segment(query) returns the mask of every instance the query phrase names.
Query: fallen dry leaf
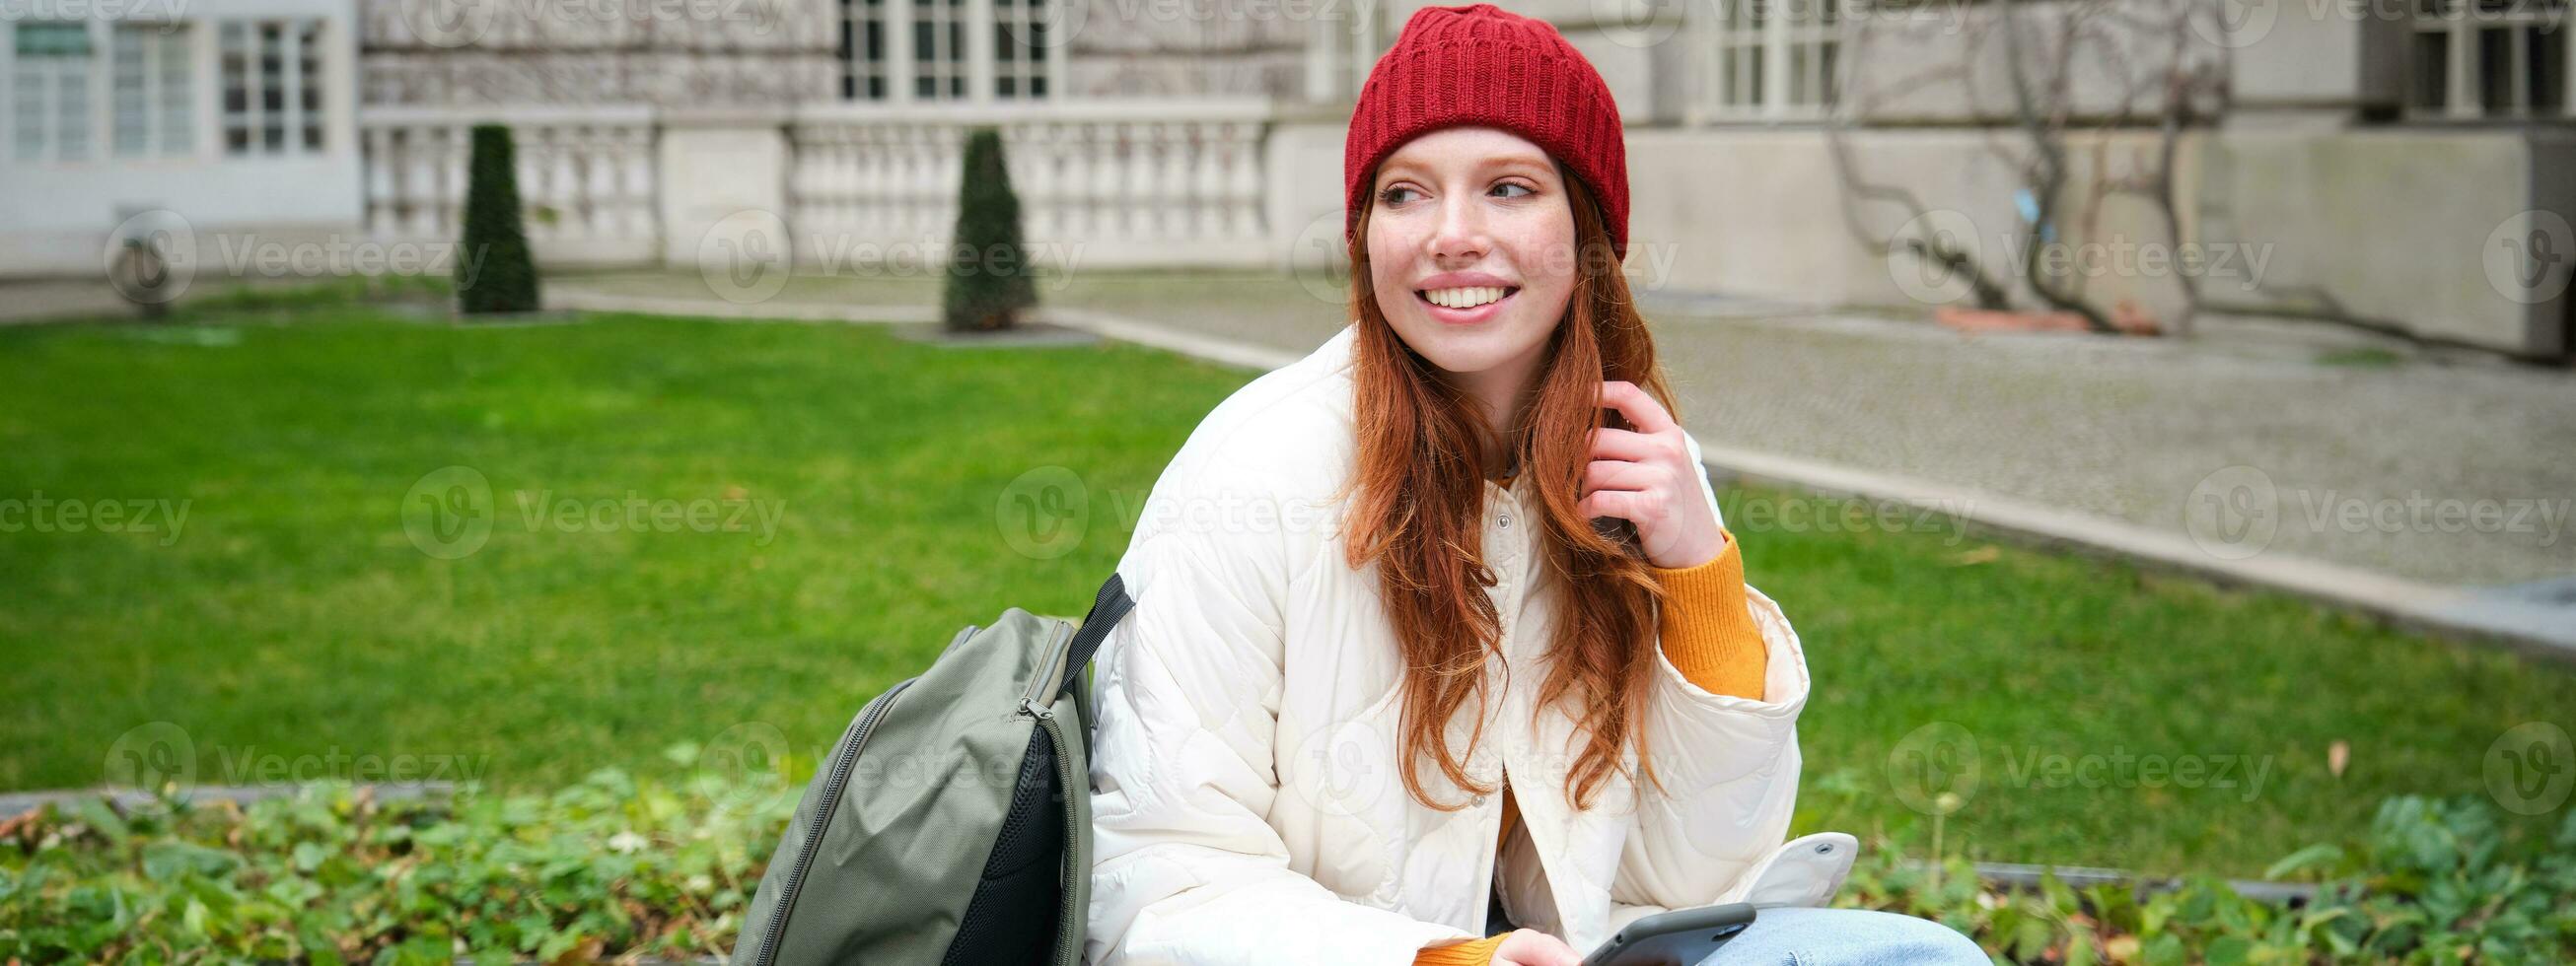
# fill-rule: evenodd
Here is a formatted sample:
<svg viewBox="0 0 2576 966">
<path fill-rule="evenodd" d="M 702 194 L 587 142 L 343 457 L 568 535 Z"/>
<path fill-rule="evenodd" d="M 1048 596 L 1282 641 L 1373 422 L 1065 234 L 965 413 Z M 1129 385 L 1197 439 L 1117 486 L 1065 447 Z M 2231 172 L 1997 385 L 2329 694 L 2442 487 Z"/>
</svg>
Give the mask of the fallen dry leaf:
<svg viewBox="0 0 2576 966">
<path fill-rule="evenodd" d="M 2000 555 L 2000 549 L 1992 545 L 1987 545 L 1952 555 L 1949 562 L 1955 566 L 1965 566 L 1982 564 L 1997 560 Z"/>
</svg>

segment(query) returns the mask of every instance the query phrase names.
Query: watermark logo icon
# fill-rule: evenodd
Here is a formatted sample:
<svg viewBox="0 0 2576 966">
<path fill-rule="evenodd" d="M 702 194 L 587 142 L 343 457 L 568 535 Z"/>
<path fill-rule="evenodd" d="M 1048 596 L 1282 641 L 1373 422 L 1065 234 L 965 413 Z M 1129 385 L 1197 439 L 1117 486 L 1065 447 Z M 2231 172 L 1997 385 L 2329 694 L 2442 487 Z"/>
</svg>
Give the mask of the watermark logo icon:
<svg viewBox="0 0 2576 966">
<path fill-rule="evenodd" d="M 724 809 L 756 812 L 768 808 L 790 792 L 788 774 L 790 746 L 782 730 L 767 722 L 744 722 L 733 725 L 697 751 L 698 774 L 693 781 L 700 796 Z"/>
<path fill-rule="evenodd" d="M 490 482 L 480 471 L 464 466 L 447 466 L 424 475 L 411 486 L 402 500 L 401 515 L 404 533 L 421 552 L 436 559 L 461 559 L 478 551 L 487 542 L 494 524 L 495 510 Z"/>
<path fill-rule="evenodd" d="M 2572 274 L 2576 274 L 2576 231 L 2561 214 L 2540 208 L 2520 212 L 2500 222 L 2487 238 L 2481 260 L 2492 288 L 2504 297 L 2519 304 L 2530 305 L 2551 301 L 2567 290 Z"/>
<path fill-rule="evenodd" d="M 1889 278 L 1907 297 L 1926 304 L 1947 304 L 1963 300 L 1975 290 L 1971 266 L 1981 264 L 1982 250 L 1977 225 L 1966 213 L 1950 209 L 1933 209 L 1914 216 L 1891 235 L 1886 255 Z"/>
<path fill-rule="evenodd" d="M 494 26 L 501 6 L 500 0 L 400 0 L 400 22 L 421 43 L 432 48 L 456 48 L 472 44 L 483 38 Z"/>
<path fill-rule="evenodd" d="M 197 774 L 197 753 L 191 736 L 183 727 L 169 721 L 155 721 L 129 729 L 112 744 L 103 763 L 106 784 L 111 788 L 158 794 L 166 791 L 183 792 L 194 785 Z"/>
<path fill-rule="evenodd" d="M 1974 796 L 1981 781 L 1980 751 L 1974 735 L 1961 724 L 1942 721 L 1923 725 L 1906 734 L 1890 751 L 1887 762 L 1887 776 L 1892 790 L 1901 802 L 1918 812 L 1932 817 L 1953 813 Z"/>
<path fill-rule="evenodd" d="M 2264 552 L 2277 535 L 2281 520 L 2279 492 L 2267 474 L 2253 466 L 2231 465 L 2205 476 L 2188 495 L 2184 509 L 2185 526 L 2195 544 L 2204 552 L 2223 560 L 2243 560 Z"/>
<path fill-rule="evenodd" d="M 2278 22 L 2282 0 L 2217 0 L 2187 18 L 2191 29 L 2202 40 L 2221 49 L 2241 49 L 2263 41 Z"/>
<path fill-rule="evenodd" d="M 1638 49 L 1651 48 L 1673 37 L 1683 22 L 1686 10 L 1682 0 L 1591 0 L 1590 7 L 1594 25 L 1606 40 L 1623 47 Z M 1803 0 L 1815 4 L 1833 3 L 1839 0 Z"/>
<path fill-rule="evenodd" d="M 760 209 L 742 209 L 714 222 L 701 237 L 696 253 L 701 275 L 712 293 L 735 305 L 768 302 L 784 289 L 791 271 L 788 227 L 778 213 Z"/>
<path fill-rule="evenodd" d="M 2540 815 L 2564 805 L 2576 787 L 2576 744 L 2572 744 L 2569 732 L 2554 722 L 2537 721 L 2524 723 L 2504 732 L 2492 743 L 2485 757 L 2484 775 L 2488 792 L 2501 807 L 2519 815 Z"/>
<path fill-rule="evenodd" d="M 1345 817 L 1361 816 L 1375 809 L 1398 779 L 1388 752 L 1393 743 L 1368 719 L 1341 722 L 1316 731 L 1283 756 L 1282 779 L 1304 801 L 1321 813 Z"/>
<path fill-rule="evenodd" d="M 1062 49 L 1083 31 L 1093 4 L 1077 0 L 1031 4 L 1024 16 L 1002 16 L 997 18 L 1007 44 L 1018 49 Z"/>
<path fill-rule="evenodd" d="M 1080 476 L 1063 466 L 1043 466 L 1024 472 L 1005 486 L 995 501 L 995 521 L 1002 538 L 1015 551 L 1030 558 L 1044 560 L 1060 558 L 1079 545 L 1087 528 L 1089 512 L 1089 491 Z"/>
<path fill-rule="evenodd" d="M 101 256 L 109 283 L 121 297 L 136 305 L 161 306 L 176 300 L 188 289 L 199 264 L 197 237 L 189 220 L 169 209 L 149 209 L 126 217 L 109 236 Z"/>
<path fill-rule="evenodd" d="M 1305 291 L 1319 301 L 1343 305 L 1350 297 L 1354 266 L 1350 259 L 1344 233 L 1345 221 L 1343 212 L 1335 210 L 1318 216 L 1307 224 L 1293 240 L 1287 254 L 1288 269 Z"/>
</svg>

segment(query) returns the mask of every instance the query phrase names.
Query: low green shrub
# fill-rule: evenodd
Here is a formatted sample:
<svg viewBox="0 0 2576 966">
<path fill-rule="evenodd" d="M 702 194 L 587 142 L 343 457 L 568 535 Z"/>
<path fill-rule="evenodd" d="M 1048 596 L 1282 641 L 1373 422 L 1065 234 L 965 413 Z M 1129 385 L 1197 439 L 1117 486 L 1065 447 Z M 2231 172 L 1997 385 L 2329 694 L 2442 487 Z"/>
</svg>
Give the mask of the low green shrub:
<svg viewBox="0 0 2576 966">
<path fill-rule="evenodd" d="M 691 959 L 727 952 L 763 867 L 796 803 L 796 791 L 774 780 L 734 781 L 706 775 L 675 788 L 604 769 L 550 796 L 488 794 L 468 788 L 449 799 L 378 800 L 346 785 L 306 785 L 291 797 L 191 806 L 170 800 L 129 809 L 113 809 L 103 798 L 0 820 L 0 962 L 270 962 L 443 964 L 468 955 L 478 962 L 583 961 L 620 956 Z M 694 763 L 694 747 L 672 752 Z"/>
<path fill-rule="evenodd" d="M 0 961 L 423 963 L 709 957 L 728 951 L 766 859 L 794 808 L 797 791 L 771 775 L 725 778 L 702 772 L 675 787 L 604 770 L 552 795 L 495 795 L 468 787 L 449 799 L 381 800 L 345 785 L 316 784 L 248 805 L 162 800 L 124 809 L 97 798 L 0 819 Z M 2034 891 L 1998 890 L 1980 882 L 1965 858 L 1922 864 L 1895 848 L 1868 849 L 1841 903 L 1934 918 L 1972 935 L 2002 960 L 2032 963 L 2543 963 L 2576 961 L 2576 812 L 2548 843 L 2507 842 L 2491 806 L 2479 801 L 2386 800 L 2366 843 L 2305 848 L 2274 866 L 2272 874 L 2320 881 L 2315 900 L 2290 907 L 2249 899 L 2212 877 L 2145 894 L 2126 886 L 2069 887 L 2050 876 Z M 696 748 L 671 750 L 683 767 L 697 766 Z"/>
<path fill-rule="evenodd" d="M 2187 877 L 2172 889 L 2150 890 L 2131 885 L 2068 886 L 2051 874 L 2034 890 L 2005 890 L 1981 882 L 1964 857 L 1921 863 L 1894 849 L 1869 849 L 1843 892 L 1840 903 L 1934 918 L 1973 937 L 2000 959 L 2019 963 L 2258 964 L 2356 963 L 2501 964 L 2576 963 L 2576 808 L 2548 842 L 2508 842 L 2492 805 L 2481 799 L 2431 800 L 2408 796 L 2383 800 L 2365 843 L 2311 845 L 2273 864 L 2266 876 L 2319 882 L 2313 899 L 2287 905 L 2249 898 L 2215 876 Z"/>
</svg>

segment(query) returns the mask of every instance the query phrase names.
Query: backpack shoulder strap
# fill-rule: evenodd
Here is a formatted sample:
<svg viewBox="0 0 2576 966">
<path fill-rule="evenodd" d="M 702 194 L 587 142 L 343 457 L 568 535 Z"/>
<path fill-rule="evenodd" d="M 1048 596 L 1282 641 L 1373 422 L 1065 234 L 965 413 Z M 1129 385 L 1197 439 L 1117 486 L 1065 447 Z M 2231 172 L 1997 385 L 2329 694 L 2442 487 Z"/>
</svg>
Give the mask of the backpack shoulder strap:
<svg viewBox="0 0 2576 966">
<path fill-rule="evenodd" d="M 1113 572 L 1097 593 L 1094 604 L 1083 620 L 1069 647 L 1064 676 L 1054 692 L 1061 695 L 1073 685 L 1112 629 L 1132 609 L 1134 602 L 1125 590 L 1121 576 Z"/>
</svg>

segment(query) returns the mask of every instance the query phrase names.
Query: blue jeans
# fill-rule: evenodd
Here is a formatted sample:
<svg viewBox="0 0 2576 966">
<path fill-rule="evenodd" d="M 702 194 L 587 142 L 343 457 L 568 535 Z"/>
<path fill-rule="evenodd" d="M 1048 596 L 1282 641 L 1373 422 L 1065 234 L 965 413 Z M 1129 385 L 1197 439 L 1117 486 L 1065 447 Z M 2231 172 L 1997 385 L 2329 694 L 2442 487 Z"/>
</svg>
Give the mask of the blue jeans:
<svg viewBox="0 0 2576 966">
<path fill-rule="evenodd" d="M 1759 909 L 1754 923 L 1696 966 L 1991 966 L 1995 962 L 1968 937 L 1935 921 L 1893 913 L 1864 910 L 1797 907 Z M 1490 901 L 1486 936 L 1509 932 L 1517 927 L 1504 913 L 1499 893 Z"/>
<path fill-rule="evenodd" d="M 1971 939 L 1937 922 L 1894 913 L 1863 910 L 1795 907 L 1759 909 L 1755 922 L 1714 954 L 1700 961 L 1700 966 L 1964 966 L 1991 966 L 1993 961 Z"/>
</svg>

